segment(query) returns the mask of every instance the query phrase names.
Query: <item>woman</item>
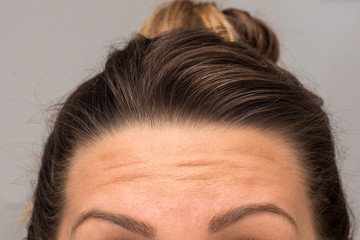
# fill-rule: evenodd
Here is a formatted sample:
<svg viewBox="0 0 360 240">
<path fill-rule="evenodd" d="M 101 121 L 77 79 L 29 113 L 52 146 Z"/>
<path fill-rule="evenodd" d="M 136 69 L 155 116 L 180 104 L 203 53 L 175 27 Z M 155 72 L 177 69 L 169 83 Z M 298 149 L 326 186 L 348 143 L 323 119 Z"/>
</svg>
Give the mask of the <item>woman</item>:
<svg viewBox="0 0 360 240">
<path fill-rule="evenodd" d="M 328 118 L 322 107 L 322 100 L 306 88 L 290 73 L 276 65 L 279 55 L 279 44 L 275 34 L 265 23 L 238 9 L 228 9 L 221 11 L 213 3 L 193 3 L 189 1 L 176 1 L 156 11 L 124 49 L 115 51 L 109 55 L 104 70 L 78 87 L 63 104 L 44 149 L 37 187 L 34 194 L 33 209 L 28 228 L 28 239 L 180 239 L 349 239 L 350 220 L 336 165 L 333 139 Z"/>
</svg>

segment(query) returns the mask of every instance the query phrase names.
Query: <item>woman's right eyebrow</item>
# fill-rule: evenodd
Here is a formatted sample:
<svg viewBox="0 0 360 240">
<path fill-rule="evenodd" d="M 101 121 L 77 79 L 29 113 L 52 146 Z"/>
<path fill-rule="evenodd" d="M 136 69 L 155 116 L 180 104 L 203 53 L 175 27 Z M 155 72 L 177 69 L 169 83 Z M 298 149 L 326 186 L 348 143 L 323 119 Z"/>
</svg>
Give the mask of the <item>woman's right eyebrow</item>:
<svg viewBox="0 0 360 240">
<path fill-rule="evenodd" d="M 151 225 L 139 220 L 136 220 L 128 216 L 121 214 L 117 213 L 113 213 L 95 209 L 90 210 L 80 214 L 72 228 L 71 233 L 72 237 L 78 227 L 87 220 L 93 218 L 104 220 L 115 224 L 120 226 L 125 229 L 133 233 L 141 235 L 146 238 L 154 239 L 156 235 L 156 229 Z"/>
</svg>

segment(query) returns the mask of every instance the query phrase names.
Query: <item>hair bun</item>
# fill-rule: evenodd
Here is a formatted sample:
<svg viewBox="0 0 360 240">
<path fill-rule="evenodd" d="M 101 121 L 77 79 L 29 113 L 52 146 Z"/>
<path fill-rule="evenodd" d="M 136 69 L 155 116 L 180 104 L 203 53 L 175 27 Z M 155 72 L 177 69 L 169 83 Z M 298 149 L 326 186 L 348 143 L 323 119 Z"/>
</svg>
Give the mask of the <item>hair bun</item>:
<svg viewBox="0 0 360 240">
<path fill-rule="evenodd" d="M 189 0 L 178 0 L 159 7 L 155 12 L 144 24 L 138 32 L 139 34 L 149 38 L 154 38 L 164 33 L 177 29 L 192 30 L 202 28 L 207 28 L 218 34 L 228 41 L 239 42 L 245 43 L 273 62 L 277 62 L 279 55 L 279 42 L 274 32 L 264 22 L 259 19 L 252 17 L 248 12 L 233 8 L 227 9 L 220 11 L 214 2 L 204 2 L 196 3 Z"/>
<path fill-rule="evenodd" d="M 251 16 L 248 12 L 233 8 L 229 8 L 222 11 L 222 13 L 226 16 L 227 20 L 231 23 L 240 38 L 248 43 L 252 47 L 256 49 L 263 55 L 274 62 L 277 62 L 280 54 L 280 51 L 278 39 L 276 35 L 269 26 L 259 19 Z"/>
</svg>

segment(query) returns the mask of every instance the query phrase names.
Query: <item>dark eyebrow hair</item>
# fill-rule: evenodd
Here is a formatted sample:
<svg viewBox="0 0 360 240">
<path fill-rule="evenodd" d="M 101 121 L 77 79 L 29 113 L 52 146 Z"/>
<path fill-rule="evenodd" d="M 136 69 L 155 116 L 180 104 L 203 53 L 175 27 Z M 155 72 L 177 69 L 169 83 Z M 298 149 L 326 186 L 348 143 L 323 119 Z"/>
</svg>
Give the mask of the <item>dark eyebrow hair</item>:
<svg viewBox="0 0 360 240">
<path fill-rule="evenodd" d="M 156 229 L 152 226 L 143 222 L 144 221 L 136 220 L 123 214 L 111 213 L 99 210 L 91 210 L 81 214 L 77 219 L 71 230 L 71 235 L 73 235 L 76 229 L 84 222 L 88 219 L 93 218 L 101 219 L 115 224 L 120 226 L 125 229 L 136 234 L 138 234 L 151 239 L 155 238 L 156 234 Z"/>
<path fill-rule="evenodd" d="M 298 230 L 298 226 L 294 218 L 289 213 L 275 205 L 271 204 L 251 204 L 249 205 L 243 206 L 236 208 L 231 209 L 222 214 L 218 214 L 213 217 L 209 223 L 208 232 L 212 234 L 218 232 L 231 225 L 237 222 L 247 216 L 252 214 L 264 212 L 268 212 L 280 215 L 284 217 L 294 226 L 296 231 Z M 71 235 L 73 235 L 76 229 L 85 221 L 90 218 L 95 218 L 100 219 L 116 224 L 129 231 L 143 236 L 151 239 L 155 238 L 156 234 L 156 229 L 152 225 L 144 223 L 143 221 L 137 220 L 125 215 L 116 213 L 110 213 L 105 211 L 97 210 L 91 210 L 80 214 L 72 228 Z"/>
<path fill-rule="evenodd" d="M 275 205 L 271 204 L 251 204 L 249 205 L 243 206 L 235 208 L 229 210 L 223 214 L 219 214 L 213 217 L 210 222 L 208 229 L 209 233 L 215 233 L 222 230 L 227 227 L 237 222 L 243 218 L 247 216 L 252 214 L 264 212 L 268 212 L 280 215 L 284 217 L 294 226 L 296 231 L 298 231 L 298 226 L 295 220 L 291 215 L 291 214 L 282 209 Z"/>
</svg>

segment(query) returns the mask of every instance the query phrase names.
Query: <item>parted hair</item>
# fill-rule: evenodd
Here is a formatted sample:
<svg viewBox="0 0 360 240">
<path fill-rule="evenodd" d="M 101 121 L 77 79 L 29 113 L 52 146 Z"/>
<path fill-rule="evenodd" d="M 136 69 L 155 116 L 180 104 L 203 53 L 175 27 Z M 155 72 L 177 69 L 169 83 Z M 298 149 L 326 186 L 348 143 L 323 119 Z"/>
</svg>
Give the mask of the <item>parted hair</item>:
<svg viewBox="0 0 360 240">
<path fill-rule="evenodd" d="M 94 141 L 101 136 L 136 123 L 153 125 L 168 122 L 179 124 L 187 122 L 204 124 L 213 123 L 234 126 L 250 126 L 279 132 L 291 142 L 299 154 L 301 167 L 306 174 L 304 182 L 311 203 L 315 226 L 319 239 L 336 240 L 346 240 L 350 233 L 350 223 L 348 210 L 337 168 L 333 137 L 328 117 L 323 108 L 323 102 L 321 98 L 306 88 L 293 74 L 277 65 L 279 57 L 279 42 L 271 28 L 245 11 L 233 8 L 220 11 L 214 3 L 197 3 L 190 1 L 175 1 L 160 7 L 123 49 L 114 49 L 109 55 L 101 72 L 84 82 L 72 92 L 62 105 L 44 147 L 37 184 L 33 197 L 33 208 L 30 214 L 27 237 L 28 240 L 49 240 L 56 239 L 62 215 L 62 211 L 66 202 L 65 189 L 71 156 L 80 145 Z"/>
</svg>

